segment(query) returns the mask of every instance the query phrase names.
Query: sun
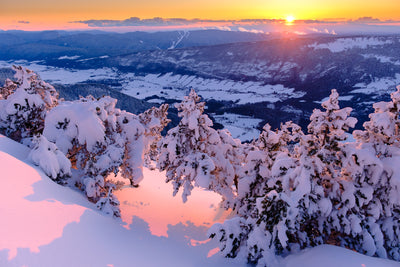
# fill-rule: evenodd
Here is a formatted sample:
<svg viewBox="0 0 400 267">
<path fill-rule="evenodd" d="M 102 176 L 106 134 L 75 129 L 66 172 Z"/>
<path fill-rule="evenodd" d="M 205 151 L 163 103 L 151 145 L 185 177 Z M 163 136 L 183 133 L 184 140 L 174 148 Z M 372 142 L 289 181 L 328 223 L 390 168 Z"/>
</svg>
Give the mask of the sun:
<svg viewBox="0 0 400 267">
<path fill-rule="evenodd" d="M 291 24 L 295 21 L 295 17 L 291 15 L 287 16 L 285 19 L 287 24 Z"/>
</svg>

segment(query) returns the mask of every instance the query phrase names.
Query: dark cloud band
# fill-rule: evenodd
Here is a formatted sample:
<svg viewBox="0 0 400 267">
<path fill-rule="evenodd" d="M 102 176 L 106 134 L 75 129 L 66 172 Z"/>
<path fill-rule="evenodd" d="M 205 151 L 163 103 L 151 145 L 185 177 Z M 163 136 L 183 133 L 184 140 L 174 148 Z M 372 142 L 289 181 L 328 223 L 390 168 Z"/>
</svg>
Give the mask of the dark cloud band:
<svg viewBox="0 0 400 267">
<path fill-rule="evenodd" d="M 261 25 L 277 23 L 285 23 L 285 20 L 281 19 L 252 19 L 230 20 L 220 20 L 198 19 L 170 18 L 165 18 L 157 17 L 149 19 L 141 19 L 138 17 L 133 17 L 123 20 L 92 20 L 74 21 L 74 23 L 82 23 L 87 25 L 90 27 L 118 27 L 141 26 L 154 27 L 173 26 L 183 26 L 201 24 L 207 23 L 239 25 Z M 382 24 L 399 23 L 400 21 L 388 20 L 383 21 L 372 17 L 363 17 L 356 20 L 333 20 L 329 19 L 323 20 L 298 20 L 297 23 L 312 24 L 336 24 L 340 23 L 363 24 Z"/>
</svg>

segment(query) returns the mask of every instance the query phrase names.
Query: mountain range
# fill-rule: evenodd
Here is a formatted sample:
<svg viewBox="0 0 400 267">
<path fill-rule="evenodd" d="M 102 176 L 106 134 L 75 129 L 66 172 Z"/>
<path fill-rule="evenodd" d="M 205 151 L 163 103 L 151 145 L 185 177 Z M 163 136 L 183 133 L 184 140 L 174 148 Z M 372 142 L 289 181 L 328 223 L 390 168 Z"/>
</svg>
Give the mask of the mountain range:
<svg viewBox="0 0 400 267">
<path fill-rule="evenodd" d="M 99 32 L 0 32 L 0 59 L 3 67 L 13 64 L 21 64 L 38 71 L 44 79 L 54 83 L 69 98 L 88 92 L 87 88 L 96 86 L 105 92 L 119 92 L 113 96 L 121 100 L 126 97 L 141 99 L 153 105 L 160 103 L 173 103 L 181 100 L 193 87 L 207 103 L 208 111 L 211 117 L 235 114 L 249 119 L 258 119 L 258 124 L 251 126 L 259 129 L 268 121 L 275 129 L 280 123 L 291 120 L 305 127 L 314 108 L 319 108 L 323 99 L 329 96 L 331 89 L 335 88 L 340 93 L 341 107 L 348 106 L 353 108 L 352 116 L 358 117 L 359 122 L 356 127 L 360 128 L 372 110 L 372 103 L 388 100 L 396 85 L 400 84 L 400 36 L 394 35 L 333 36 L 329 35 L 300 35 L 288 34 L 272 35 L 214 30 L 181 32 L 177 31 L 152 33 L 136 32 L 123 34 Z M 6 70 L 1 70 L 0 79 L 10 74 Z M 227 120 L 216 121 L 227 127 Z M 68 77 L 78 78 L 76 82 L 68 81 Z M 127 109 L 133 104 L 125 104 Z"/>
</svg>

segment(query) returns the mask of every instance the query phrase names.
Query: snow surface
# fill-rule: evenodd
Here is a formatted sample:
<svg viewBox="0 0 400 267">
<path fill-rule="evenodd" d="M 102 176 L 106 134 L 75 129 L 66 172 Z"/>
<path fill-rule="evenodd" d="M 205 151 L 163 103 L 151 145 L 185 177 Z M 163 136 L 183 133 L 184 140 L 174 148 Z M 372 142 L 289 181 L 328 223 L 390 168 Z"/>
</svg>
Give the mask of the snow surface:
<svg viewBox="0 0 400 267">
<path fill-rule="evenodd" d="M 355 96 L 351 95 L 346 95 L 344 96 L 339 96 L 338 99 L 340 101 L 349 101 Z M 316 103 L 321 104 L 326 101 L 329 100 L 329 97 L 326 97 L 321 100 L 319 101 L 313 101 Z"/>
<path fill-rule="evenodd" d="M 40 64 L 40 62 L 31 62 L 24 60 L 19 60 L 17 61 L 0 61 L 0 68 L 9 68 L 13 65 L 21 65 L 31 70 L 40 75 L 41 79 L 46 81 L 52 84 L 73 84 L 83 82 L 90 80 L 117 79 L 117 71 L 110 68 L 92 69 L 81 70 L 61 68 L 44 65 Z"/>
<path fill-rule="evenodd" d="M 265 85 L 259 82 L 238 82 L 227 80 L 208 79 L 187 75 L 176 75 L 168 73 L 164 75 L 152 74 L 148 74 L 144 76 L 140 76 L 133 74 L 126 74 L 122 75 L 123 93 L 142 99 L 151 98 L 160 98 L 181 100 L 193 87 L 198 94 L 206 100 L 213 99 L 223 101 L 232 101 L 241 104 L 262 102 L 267 101 L 272 103 L 290 98 L 300 98 L 306 94 L 303 92 L 295 91 L 294 88 L 288 88 L 280 84 L 272 85 Z"/>
<path fill-rule="evenodd" d="M 178 39 L 179 40 L 173 41 L 172 45 L 167 49 L 175 49 L 179 44 L 180 43 L 191 34 L 190 33 L 189 31 L 182 31 L 184 32 L 179 32 L 179 36 Z"/>
<path fill-rule="evenodd" d="M 210 225 L 225 218 L 226 214 L 217 209 L 220 198 L 214 193 L 195 190 L 187 204 L 182 204 L 180 198 L 173 198 L 171 185 L 164 183 L 165 177 L 157 171 L 145 171 L 146 181 L 138 188 L 125 188 L 117 194 L 121 201 L 122 220 L 113 219 L 104 215 L 97 210 L 94 204 L 88 202 L 83 194 L 70 188 L 61 186 L 51 181 L 43 172 L 28 161 L 27 156 L 29 149 L 0 135 L 0 167 L 2 171 L 0 178 L 4 192 L 0 196 L 0 210 L 2 217 L 0 224 L 0 266 L 36 266 L 40 267 L 67 266 L 222 266 L 243 266 L 243 262 L 226 259 L 218 255 L 211 257 L 215 253 L 216 243 L 207 239 L 206 232 Z"/>
<path fill-rule="evenodd" d="M 263 121 L 261 119 L 253 118 L 249 116 L 240 115 L 231 113 L 226 113 L 222 115 L 212 115 L 215 121 L 223 125 L 225 130 L 226 128 L 231 134 L 233 138 L 237 138 L 242 141 L 250 141 L 259 136 L 260 132 L 256 127 Z"/>
<path fill-rule="evenodd" d="M 400 84 L 400 74 L 396 74 L 394 78 L 392 77 L 391 77 L 376 79 L 370 83 L 366 84 L 367 83 L 360 83 L 357 84 L 352 88 L 356 88 L 353 90 L 349 92 L 351 93 L 355 93 L 372 94 L 376 95 L 389 94 L 394 91 L 397 85 Z"/>
<path fill-rule="evenodd" d="M 321 49 L 327 49 L 334 53 L 342 52 L 348 50 L 355 48 L 358 48 L 365 49 L 368 47 L 380 46 L 381 45 L 390 44 L 394 42 L 391 40 L 381 40 L 380 38 L 376 37 L 359 37 L 357 38 L 341 38 L 329 43 L 314 43 L 308 46 L 310 47 L 316 49 L 314 50 Z"/>
<path fill-rule="evenodd" d="M 395 65 L 400 65 L 400 61 L 395 59 L 395 58 L 390 57 L 382 55 L 370 54 L 364 54 L 363 57 L 368 59 L 370 58 L 374 58 L 378 60 L 379 62 L 384 63 L 391 63 Z"/>
<path fill-rule="evenodd" d="M 227 214 L 216 208 L 220 198 L 213 193 L 199 190 L 195 190 L 186 204 L 182 204 L 179 198 L 172 198 L 170 185 L 164 183 L 165 176 L 156 171 L 145 170 L 146 178 L 139 188 L 125 188 L 116 193 L 121 201 L 122 221 L 105 216 L 96 210 L 95 205 L 88 202 L 83 194 L 70 188 L 61 186 L 53 182 L 38 168 L 28 161 L 29 148 L 0 135 L 0 160 L 2 192 L 0 196 L 0 212 L 2 216 L 0 223 L 0 266 L 26 266 L 31 267 L 76 266 L 205 266 L 246 266 L 245 262 L 223 258 L 218 254 L 216 241 L 207 239 L 206 232 L 209 226 L 214 222 L 223 220 Z M 282 258 L 275 267 L 313 266 L 362 266 L 390 267 L 400 266 L 397 262 L 365 256 L 349 250 L 328 245 L 324 245 Z"/>
<path fill-rule="evenodd" d="M 76 55 L 74 56 L 62 56 L 57 59 L 59 60 L 74 60 L 80 58 L 80 56 Z"/>
<path fill-rule="evenodd" d="M 350 101 L 353 99 L 354 95 L 359 93 L 362 94 L 377 96 L 384 95 L 388 95 L 392 93 L 392 92 L 396 90 L 396 86 L 400 84 L 400 74 L 396 74 L 395 77 L 391 77 L 377 78 L 372 81 L 373 82 L 367 83 L 358 83 L 353 86 L 354 89 L 348 92 L 348 95 L 341 95 L 339 98 L 340 101 Z M 326 97 L 319 101 L 313 101 L 316 103 L 320 104 L 328 99 L 330 97 Z M 364 104 L 373 104 L 373 102 L 369 103 L 370 102 L 364 102 Z"/>
<path fill-rule="evenodd" d="M 123 93 L 141 99 L 146 99 L 148 102 L 160 104 L 164 103 L 166 99 L 174 99 L 180 101 L 186 96 L 191 88 L 192 88 L 207 101 L 212 99 L 226 101 L 232 101 L 240 104 L 267 101 L 271 103 L 290 98 L 301 98 L 306 93 L 296 91 L 292 88 L 287 88 L 282 85 L 266 85 L 256 82 L 238 82 L 227 80 L 205 79 L 193 76 L 183 75 L 175 75 L 168 73 L 164 75 L 150 74 L 143 76 L 139 76 L 132 74 L 122 74 L 110 68 L 79 70 L 63 68 L 41 65 L 40 62 L 31 62 L 23 60 L 17 61 L 0 61 L 0 67 L 10 67 L 14 64 L 21 64 L 34 71 L 39 74 L 42 79 L 53 84 L 73 84 L 90 80 L 101 80 L 116 79 L 122 83 Z M 238 115 L 229 114 L 228 115 L 216 118 L 218 122 L 224 125 L 232 134 L 233 138 L 238 138 L 242 141 L 251 140 L 259 135 L 259 130 L 256 129 L 260 120 Z M 270 65 L 271 70 L 275 70 L 286 67 L 281 64 Z M 290 112 L 300 112 L 292 109 Z M 62 59 L 68 59 L 65 55 Z"/>
</svg>

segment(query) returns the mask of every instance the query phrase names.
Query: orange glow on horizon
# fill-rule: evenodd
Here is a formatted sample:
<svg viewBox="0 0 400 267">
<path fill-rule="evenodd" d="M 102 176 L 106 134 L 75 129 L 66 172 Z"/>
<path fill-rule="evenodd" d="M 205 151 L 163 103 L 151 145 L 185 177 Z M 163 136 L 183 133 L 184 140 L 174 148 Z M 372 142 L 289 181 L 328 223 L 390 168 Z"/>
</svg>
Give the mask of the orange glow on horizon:
<svg viewBox="0 0 400 267">
<path fill-rule="evenodd" d="M 251 0 L 244 2 L 240 0 L 222 0 L 217 2 L 210 0 L 169 0 L 168 2 L 160 0 L 149 0 L 145 1 L 133 0 L 115 0 L 111 2 L 107 0 L 97 0 L 95 5 L 91 0 L 52 1 L 46 0 L 21 0 L 17 2 L 10 0 L 2 0 L 0 12 L 0 29 L 7 30 L 11 29 L 28 30 L 73 29 L 91 29 L 87 25 L 79 23 L 70 23 L 75 21 L 92 20 L 124 20 L 131 17 L 139 17 L 144 20 L 156 17 L 213 20 L 269 19 L 278 19 L 288 23 L 294 23 L 286 19 L 290 13 L 296 18 L 296 24 L 303 20 L 325 20 L 329 18 L 340 18 L 339 21 L 354 20 L 363 17 L 377 18 L 383 21 L 387 20 L 400 21 L 400 6 L 397 0 L 366 1 L 360 0 L 305 0 L 301 1 L 293 0 L 282 1 L 272 0 L 267 2 L 259 0 Z"/>
</svg>

